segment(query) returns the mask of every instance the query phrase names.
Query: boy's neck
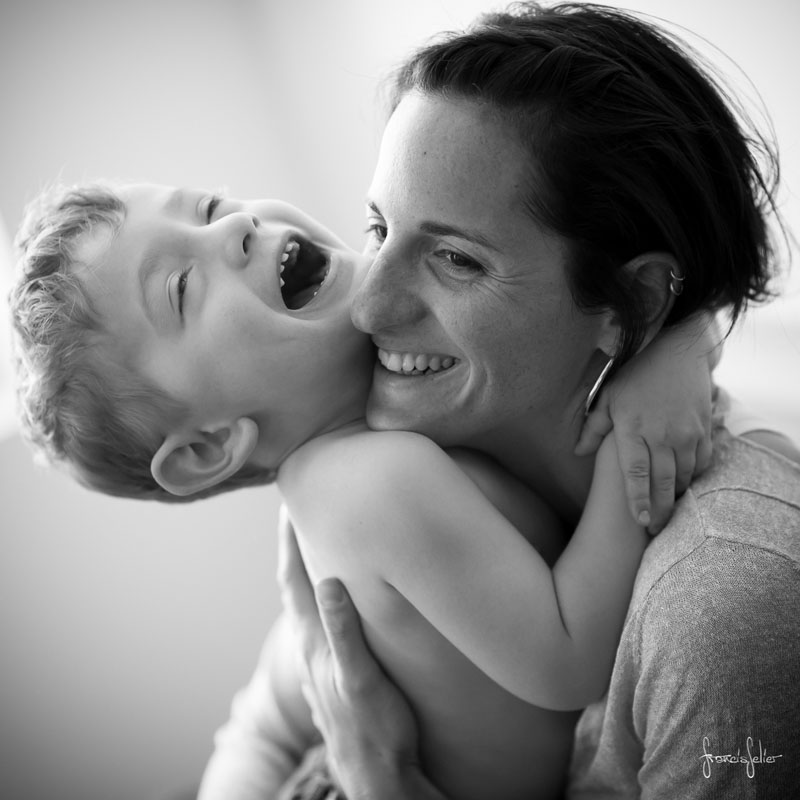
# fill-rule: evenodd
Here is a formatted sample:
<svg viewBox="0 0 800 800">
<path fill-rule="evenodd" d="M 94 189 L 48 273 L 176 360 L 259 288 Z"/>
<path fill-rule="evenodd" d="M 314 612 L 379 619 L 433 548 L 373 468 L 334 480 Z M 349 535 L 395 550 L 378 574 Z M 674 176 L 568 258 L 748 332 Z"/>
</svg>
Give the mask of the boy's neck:
<svg viewBox="0 0 800 800">
<path fill-rule="evenodd" d="M 369 386 L 352 385 L 349 390 L 332 399 L 324 418 L 313 420 L 303 412 L 301 403 L 281 419 L 277 419 L 273 416 L 257 421 L 262 432 L 262 439 L 253 455 L 251 461 L 261 466 L 278 467 L 293 453 L 308 443 L 321 437 L 340 432 L 345 433 L 366 429 L 365 412 Z M 289 436 L 290 445 L 285 448 L 284 452 L 276 453 L 270 446 L 269 430 L 280 429 L 295 432 Z"/>
</svg>

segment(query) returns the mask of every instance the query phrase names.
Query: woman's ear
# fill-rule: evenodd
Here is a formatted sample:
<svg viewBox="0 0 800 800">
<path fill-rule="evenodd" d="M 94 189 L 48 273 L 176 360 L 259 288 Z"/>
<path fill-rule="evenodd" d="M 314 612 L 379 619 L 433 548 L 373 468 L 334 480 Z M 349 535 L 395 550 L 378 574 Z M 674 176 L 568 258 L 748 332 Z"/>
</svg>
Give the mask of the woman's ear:
<svg viewBox="0 0 800 800">
<path fill-rule="evenodd" d="M 653 340 L 662 327 L 675 302 L 676 297 L 680 292 L 683 279 L 682 272 L 675 257 L 665 252 L 650 252 L 641 255 L 626 263 L 623 268 L 627 271 L 637 293 L 643 302 L 647 324 L 645 334 L 639 348 L 640 351 Z"/>
<path fill-rule="evenodd" d="M 683 279 L 681 270 L 676 259 L 671 254 L 664 252 L 647 252 L 623 264 L 622 269 L 626 274 L 631 287 L 640 299 L 644 310 L 645 324 L 645 332 L 639 347 L 639 352 L 652 340 L 661 329 L 674 304 L 675 299 L 680 293 Z M 609 315 L 599 348 L 605 352 L 609 357 L 615 355 L 620 336 L 619 323 L 615 315 Z"/>
<path fill-rule="evenodd" d="M 186 496 L 208 489 L 232 476 L 243 466 L 257 445 L 259 433 L 257 424 L 251 418 L 241 417 L 230 425 L 222 426 L 212 431 L 194 431 L 187 433 L 168 435 L 151 461 L 151 473 L 158 484 L 173 495 Z"/>
</svg>

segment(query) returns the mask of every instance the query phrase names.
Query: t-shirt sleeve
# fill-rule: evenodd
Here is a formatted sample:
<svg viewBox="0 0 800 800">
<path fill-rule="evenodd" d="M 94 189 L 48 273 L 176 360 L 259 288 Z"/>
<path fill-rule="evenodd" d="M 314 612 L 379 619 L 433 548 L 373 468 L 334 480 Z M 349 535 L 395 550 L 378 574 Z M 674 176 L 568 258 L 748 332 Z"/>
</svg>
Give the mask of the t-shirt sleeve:
<svg viewBox="0 0 800 800">
<path fill-rule="evenodd" d="M 296 691 L 294 686 L 286 687 L 284 659 L 290 648 L 285 618 L 281 618 L 266 641 L 257 666 L 249 683 L 237 693 L 233 701 L 229 720 L 217 732 L 214 739 L 215 749 L 204 772 L 198 800 L 265 800 L 276 796 L 278 790 L 294 771 L 307 748 L 320 738 L 309 734 L 310 726 L 303 723 L 302 716 L 297 714 L 299 683 Z"/>
<path fill-rule="evenodd" d="M 800 795 L 800 581 L 796 563 L 777 552 L 711 537 L 662 576 L 639 611 L 638 677 L 634 695 L 632 723 L 643 746 L 642 765 L 638 775 L 642 800 L 665 798 L 745 800 L 782 800 Z"/>
</svg>

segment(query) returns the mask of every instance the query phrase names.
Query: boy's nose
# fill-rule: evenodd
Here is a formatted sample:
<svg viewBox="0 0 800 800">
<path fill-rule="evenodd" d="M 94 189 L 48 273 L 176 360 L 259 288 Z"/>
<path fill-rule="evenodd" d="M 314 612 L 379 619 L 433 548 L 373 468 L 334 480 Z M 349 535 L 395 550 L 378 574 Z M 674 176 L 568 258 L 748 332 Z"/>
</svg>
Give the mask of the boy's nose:
<svg viewBox="0 0 800 800">
<path fill-rule="evenodd" d="M 260 222 L 259 218 L 247 212 L 234 212 L 223 217 L 209 226 L 222 250 L 224 263 L 235 268 L 243 268 L 248 264 L 252 255 Z"/>
</svg>

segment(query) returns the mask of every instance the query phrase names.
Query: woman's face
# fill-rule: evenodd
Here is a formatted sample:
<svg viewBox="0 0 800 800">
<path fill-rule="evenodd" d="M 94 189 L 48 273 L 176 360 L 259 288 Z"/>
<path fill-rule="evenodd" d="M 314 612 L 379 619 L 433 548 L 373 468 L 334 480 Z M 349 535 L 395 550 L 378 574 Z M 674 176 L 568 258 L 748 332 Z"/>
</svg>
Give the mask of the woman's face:
<svg viewBox="0 0 800 800">
<path fill-rule="evenodd" d="M 353 301 L 354 325 L 372 336 L 378 352 L 368 410 L 369 425 L 379 429 L 408 429 L 427 434 L 443 445 L 478 444 L 483 436 L 521 423 L 551 434 L 564 424 L 572 426 L 586 390 L 588 363 L 605 332 L 604 315 L 586 315 L 578 310 L 569 291 L 565 269 L 566 247 L 560 238 L 542 229 L 525 210 L 524 196 L 536 176 L 513 131 L 491 107 L 462 99 L 450 100 L 414 93 L 404 97 L 388 123 L 367 202 L 369 238 L 365 254 L 375 260 Z"/>
</svg>

